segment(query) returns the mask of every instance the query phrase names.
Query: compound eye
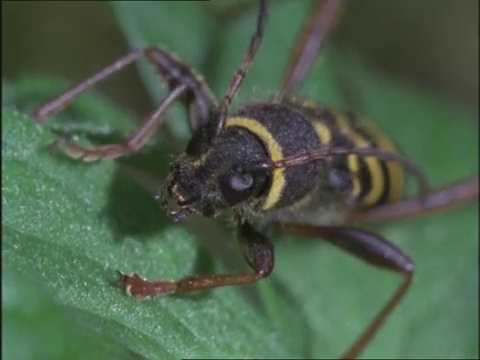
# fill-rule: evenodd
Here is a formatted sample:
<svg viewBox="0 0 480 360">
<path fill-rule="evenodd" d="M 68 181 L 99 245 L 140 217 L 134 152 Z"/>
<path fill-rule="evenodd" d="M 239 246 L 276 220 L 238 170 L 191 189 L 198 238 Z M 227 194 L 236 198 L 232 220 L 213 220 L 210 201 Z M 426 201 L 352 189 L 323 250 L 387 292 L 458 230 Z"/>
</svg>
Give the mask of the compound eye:
<svg viewBox="0 0 480 360">
<path fill-rule="evenodd" d="M 246 173 L 242 173 L 244 174 L 236 174 L 230 177 L 230 185 L 231 189 L 238 192 L 242 192 L 246 191 L 252 187 L 253 183 L 253 178 L 250 174 Z"/>
<path fill-rule="evenodd" d="M 246 171 L 241 167 L 234 167 L 232 170 L 223 175 L 219 177 L 219 182 L 220 190 L 225 199 L 230 205 L 234 205 L 247 199 L 251 194 L 255 184 L 254 178 L 251 174 Z"/>
</svg>

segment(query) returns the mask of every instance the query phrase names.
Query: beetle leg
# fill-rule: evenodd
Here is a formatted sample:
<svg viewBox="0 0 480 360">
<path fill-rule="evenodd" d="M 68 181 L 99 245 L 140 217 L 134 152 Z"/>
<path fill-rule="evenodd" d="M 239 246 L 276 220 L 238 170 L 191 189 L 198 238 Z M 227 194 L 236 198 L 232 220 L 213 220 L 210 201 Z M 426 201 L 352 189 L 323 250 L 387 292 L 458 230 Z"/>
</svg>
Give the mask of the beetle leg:
<svg viewBox="0 0 480 360">
<path fill-rule="evenodd" d="M 307 20 L 301 32 L 291 58 L 284 74 L 283 84 L 281 90 L 282 96 L 288 96 L 297 90 L 304 79 L 313 63 L 319 54 L 324 41 L 328 34 L 335 25 L 343 10 L 344 4 L 342 0 L 328 0 L 324 2 L 317 1 L 311 16 Z"/>
<path fill-rule="evenodd" d="M 176 102 L 176 100 L 186 92 L 186 87 L 181 85 L 165 97 L 157 109 L 146 117 L 141 126 L 134 130 L 127 138 L 124 144 L 95 146 L 91 147 L 81 146 L 73 143 L 69 143 L 62 139 L 59 139 L 52 144 L 50 148 L 62 150 L 68 156 L 74 159 L 80 159 L 86 162 L 96 161 L 100 159 L 114 159 L 133 152 L 137 151 L 145 145 L 157 129 L 162 123 L 165 117 L 161 116 Z"/>
<path fill-rule="evenodd" d="M 92 161 L 103 158 L 115 158 L 138 150 L 147 143 L 154 132 L 165 121 L 164 113 L 177 101 L 182 101 L 188 109 L 188 118 L 191 130 L 195 131 L 209 122 L 216 107 L 216 102 L 210 90 L 201 77 L 172 54 L 158 47 L 151 47 L 143 49 L 138 49 L 119 59 L 77 85 L 40 106 L 33 112 L 32 116 L 37 123 L 41 123 L 66 107 L 79 96 L 110 76 L 143 57 L 147 58 L 154 66 L 167 84 L 170 92 L 153 112 L 147 116 L 141 125 L 129 135 L 125 143 L 121 145 L 110 145 L 88 148 L 73 144 L 68 144 L 61 140 L 53 145 L 60 148 L 69 156 L 75 158 L 80 158 L 86 161 Z"/>
<path fill-rule="evenodd" d="M 238 238 L 241 249 L 245 259 L 254 271 L 254 273 L 248 274 L 224 274 L 186 277 L 178 281 L 170 280 L 150 281 L 142 278 L 136 274 L 127 275 L 119 272 L 119 282 L 126 286 L 127 294 L 141 297 L 160 296 L 175 293 L 186 293 L 194 291 L 224 286 L 231 285 L 249 284 L 268 276 L 272 272 L 274 264 L 274 251 L 272 243 L 262 234 L 254 229 L 248 222 L 239 225 L 238 234 Z"/>
<path fill-rule="evenodd" d="M 342 355 L 341 359 L 349 359 L 356 358 L 364 349 L 373 338 L 385 320 L 402 299 L 406 293 L 412 281 L 414 273 L 414 265 L 411 259 L 398 248 L 379 235 L 373 233 L 359 228 L 341 227 L 320 227 L 290 224 L 277 224 L 278 228 L 284 232 L 288 232 L 310 236 L 318 236 L 327 241 L 372 265 L 385 269 L 390 270 L 402 275 L 403 281 L 392 296 L 350 348 Z"/>
</svg>

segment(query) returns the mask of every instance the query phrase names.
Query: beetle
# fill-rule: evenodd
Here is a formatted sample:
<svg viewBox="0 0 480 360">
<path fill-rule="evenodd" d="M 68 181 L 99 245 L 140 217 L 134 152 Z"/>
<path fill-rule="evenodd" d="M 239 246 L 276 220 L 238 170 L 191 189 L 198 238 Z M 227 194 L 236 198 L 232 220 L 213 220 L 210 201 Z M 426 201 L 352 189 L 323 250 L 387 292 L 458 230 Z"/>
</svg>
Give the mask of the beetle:
<svg viewBox="0 0 480 360">
<path fill-rule="evenodd" d="M 283 231 L 319 237 L 371 264 L 400 274 L 404 279 L 396 291 L 354 344 L 343 354 L 343 358 L 356 358 L 371 340 L 386 318 L 405 295 L 413 279 L 413 261 L 397 247 L 378 234 L 354 226 L 349 223 L 420 214 L 427 211 L 470 201 L 479 193 L 476 179 L 432 192 L 420 169 L 398 153 L 389 138 L 374 127 L 351 114 L 338 111 L 310 100 L 297 98 L 294 94 L 306 76 L 323 43 L 343 9 L 343 1 L 331 0 L 318 4 L 307 21 L 284 77 L 284 81 L 277 97 L 272 100 L 249 103 L 232 112 L 231 105 L 261 44 L 267 21 L 267 0 L 261 0 L 256 27 L 240 66 L 235 73 L 225 96 L 218 103 L 201 76 L 171 53 L 160 47 L 137 49 L 34 111 L 33 118 L 38 122 L 45 121 L 94 85 L 143 57 L 152 63 L 168 86 L 169 93 L 138 129 L 129 135 L 125 144 L 88 148 L 60 140 L 54 146 L 70 157 L 87 161 L 117 158 L 139 150 L 162 124 L 166 113 L 174 103 L 181 102 L 187 107 L 189 124 L 193 135 L 185 151 L 173 162 L 165 183 L 158 189 L 158 198 L 165 207 L 174 206 L 168 213 L 177 222 L 195 214 L 213 218 L 229 209 L 237 226 L 238 239 L 244 256 L 254 272 L 247 274 L 224 274 L 186 277 L 177 281 L 169 280 L 149 281 L 136 274 L 128 275 L 119 272 L 119 280 L 131 295 L 146 297 L 189 292 L 221 286 L 253 283 L 270 275 L 274 265 L 274 249 L 269 239 L 255 228 L 256 221 L 266 221 Z M 422 192 L 417 198 L 402 200 L 404 170 L 414 174 Z"/>
</svg>

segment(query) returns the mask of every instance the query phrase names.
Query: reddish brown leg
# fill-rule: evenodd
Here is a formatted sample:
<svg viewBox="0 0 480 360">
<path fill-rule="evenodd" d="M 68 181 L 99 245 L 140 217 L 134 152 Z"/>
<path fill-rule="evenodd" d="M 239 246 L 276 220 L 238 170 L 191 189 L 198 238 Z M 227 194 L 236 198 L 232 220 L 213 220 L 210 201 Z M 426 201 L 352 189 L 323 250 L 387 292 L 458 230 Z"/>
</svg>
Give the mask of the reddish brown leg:
<svg viewBox="0 0 480 360">
<path fill-rule="evenodd" d="M 193 276 L 184 278 L 178 281 L 170 280 L 150 281 L 142 278 L 136 274 L 128 275 L 118 272 L 119 276 L 119 282 L 126 286 L 126 290 L 128 294 L 140 297 L 161 296 L 173 293 L 185 293 L 200 290 L 224 286 L 246 284 L 254 282 L 269 275 L 272 272 L 274 264 L 274 251 L 272 243 L 262 234 L 257 231 L 248 223 L 244 223 L 239 226 L 238 238 L 244 257 L 255 272 L 252 274 L 229 274 L 198 276 Z"/>
<path fill-rule="evenodd" d="M 282 93 L 284 96 L 288 96 L 297 90 L 304 79 L 313 63 L 318 55 L 326 37 L 333 28 L 341 14 L 345 5 L 342 0 L 328 0 L 324 2 L 317 1 L 314 9 L 301 32 L 292 56 L 286 69 L 283 82 Z"/>
<path fill-rule="evenodd" d="M 138 49 L 119 59 L 75 86 L 69 89 L 55 98 L 48 101 L 33 111 L 32 116 L 36 123 L 42 123 L 48 120 L 52 116 L 63 109 L 76 99 L 77 97 L 108 77 L 136 61 L 144 56 L 145 49 Z"/>
<path fill-rule="evenodd" d="M 373 338 L 385 320 L 402 299 L 407 291 L 412 281 L 413 277 L 414 265 L 410 258 L 406 255 L 398 248 L 379 235 L 358 228 L 338 227 L 318 227 L 289 224 L 277 224 L 281 231 L 311 236 L 317 236 L 337 246 L 370 264 L 384 269 L 391 270 L 402 275 L 404 279 L 393 295 L 380 311 L 369 325 L 351 347 L 342 355 L 341 359 L 352 359 L 358 357 L 360 354 Z"/>
<path fill-rule="evenodd" d="M 130 153 L 136 152 L 146 144 L 153 134 L 166 118 L 162 116 L 186 91 L 185 85 L 181 85 L 175 89 L 164 99 L 156 110 L 147 116 L 139 128 L 135 129 L 127 138 L 124 144 L 88 147 L 66 142 L 65 140 L 61 139 L 52 144 L 52 148 L 61 150 L 68 156 L 74 159 L 80 159 L 86 162 L 96 161 L 100 159 L 114 159 Z"/>
<path fill-rule="evenodd" d="M 33 112 L 33 117 L 37 123 L 43 122 L 73 102 L 77 97 L 108 77 L 121 70 L 144 56 L 153 64 L 168 85 L 170 92 L 161 102 L 159 106 L 150 115 L 146 117 L 142 125 L 129 135 L 124 145 L 109 145 L 89 148 L 60 141 L 53 145 L 62 149 L 69 157 L 80 158 L 86 161 L 92 161 L 103 158 L 115 158 L 140 149 L 149 139 L 165 118 L 163 114 L 177 101 L 183 101 L 188 110 L 190 128 L 195 131 L 209 122 L 216 107 L 215 101 L 209 89 L 199 75 L 182 63 L 175 57 L 157 46 L 149 48 L 136 50 L 106 67 L 79 84 L 71 88 L 64 93 L 42 105 Z"/>
<path fill-rule="evenodd" d="M 479 201 L 479 180 L 478 175 L 471 179 L 465 180 L 429 193 L 424 196 L 405 200 L 379 206 L 352 215 L 351 222 L 368 222 L 398 220 L 398 219 L 416 217 L 430 215 L 441 211 L 445 211 L 451 208 Z"/>
</svg>

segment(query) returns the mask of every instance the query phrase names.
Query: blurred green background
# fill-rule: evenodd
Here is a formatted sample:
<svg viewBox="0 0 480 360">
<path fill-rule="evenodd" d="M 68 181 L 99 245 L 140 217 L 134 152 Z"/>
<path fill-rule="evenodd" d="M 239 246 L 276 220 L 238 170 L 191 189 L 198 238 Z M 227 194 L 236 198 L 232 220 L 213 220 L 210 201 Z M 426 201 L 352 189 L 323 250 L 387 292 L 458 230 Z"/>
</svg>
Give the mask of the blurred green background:
<svg viewBox="0 0 480 360">
<path fill-rule="evenodd" d="M 391 1 L 363 0 L 350 2 L 332 40 L 342 47 L 357 50 L 368 61 L 379 70 L 390 75 L 413 81 L 432 91 L 457 101 L 470 108 L 478 116 L 478 0 L 455 0 Z M 81 79 L 127 52 L 128 46 L 109 7 L 98 2 L 82 1 L 71 2 L 35 1 L 4 1 L 2 7 L 2 76 L 13 81 L 26 72 L 42 72 L 62 76 L 73 82 Z M 106 83 L 103 89 L 108 96 L 140 114 L 150 107 L 150 101 L 133 67 Z M 210 5 L 213 16 L 218 16 L 219 21 L 228 22 L 228 14 L 236 13 L 240 9 L 255 5 L 256 1 L 246 1 L 223 3 L 212 1 Z M 188 23 L 184 31 L 189 32 Z"/>
<path fill-rule="evenodd" d="M 172 297 L 141 304 L 122 295 L 110 282 L 116 269 L 138 271 L 144 275 L 184 274 L 195 267 L 201 236 L 181 225 L 166 223 L 149 196 L 117 174 L 111 161 L 89 167 L 63 162 L 37 149 L 51 141 L 54 136 L 27 122 L 24 116 L 5 109 L 10 115 L 1 118 L 7 136 L 2 140 L 5 169 L 2 203 L 10 206 L 3 222 L 2 265 L 32 276 L 22 282 L 17 277 L 6 278 L 4 292 L 12 294 L 17 287 L 23 290 L 2 305 L 10 305 L 12 326 L 5 342 L 22 351 L 29 340 L 33 353 L 39 345 L 56 346 L 61 335 L 73 349 L 91 350 L 90 337 L 121 352 L 126 349 L 126 359 L 180 357 L 220 354 L 256 354 L 269 352 L 332 355 L 340 352 L 395 285 L 390 274 L 380 273 L 333 250 L 317 251 L 319 244 L 291 239 L 278 243 L 278 266 L 273 279 L 255 285 L 268 312 L 258 316 L 255 308 L 233 288 L 209 292 L 199 302 Z M 354 69 L 352 82 L 358 81 L 370 106 L 368 113 L 391 134 L 437 185 L 478 172 L 477 135 L 464 120 L 479 118 L 463 112 L 445 99 L 457 102 L 478 115 L 478 4 L 473 1 L 365 1 L 352 1 L 332 40 L 345 50 L 353 48 L 378 71 L 388 75 L 389 82 Z M 478 357 L 478 207 L 470 207 L 427 219 L 383 226 L 380 232 L 406 250 L 416 260 L 418 272 L 415 287 L 366 353 L 366 359 L 373 354 L 455 358 Z M 74 84 L 129 51 L 108 3 L 92 2 L 2 3 L 3 77 L 13 81 L 35 71 L 60 76 Z M 141 29 L 144 40 L 156 27 L 183 33 L 168 45 L 190 64 L 198 64 L 216 91 L 223 89 L 251 30 L 253 18 L 238 16 L 243 8 L 255 11 L 257 1 L 218 1 L 209 2 L 209 22 L 213 17 L 226 26 L 220 46 L 198 40 L 194 20 L 187 21 L 178 10 L 175 17 L 166 15 L 150 1 L 143 12 L 136 13 L 128 2 L 116 5 L 126 20 L 141 20 L 123 26 L 128 31 Z M 109 125 L 125 134 L 130 118 L 119 113 L 132 108 L 139 116 L 151 108 L 150 99 L 133 66 L 101 87 L 113 101 L 113 109 L 100 98 L 78 100 L 86 119 L 108 119 Z M 299 23 L 290 8 L 278 6 L 276 21 L 270 21 L 270 29 L 281 40 L 272 47 L 266 40 L 263 53 L 257 58 L 259 67 L 253 67 L 241 97 L 272 89 L 277 67 L 287 55 L 280 41 Z M 35 282 L 53 292 L 56 304 L 50 297 L 38 305 L 35 326 L 23 320 L 23 313 L 39 291 Z M 440 96 L 433 99 L 411 87 L 396 86 L 396 77 L 399 83 L 413 82 Z M 149 152 L 150 168 L 159 169 L 161 148 Z M 319 101 L 329 94 L 311 75 L 309 91 L 320 89 Z M 216 49 L 214 64 L 202 62 L 202 51 L 211 52 Z M 332 75 L 320 71 L 321 84 L 336 85 Z M 63 317 L 49 314 L 58 312 L 59 304 L 72 324 L 65 326 Z M 219 266 L 215 256 L 204 261 Z M 234 241 L 228 241 L 225 246 L 236 250 Z M 77 358 L 91 358 L 76 350 Z M 83 341 L 77 330 L 88 332 Z M 120 244 L 116 244 L 117 231 L 122 235 Z M 109 217 L 98 216 L 100 209 Z M 201 24 L 203 12 L 195 21 Z M 272 0 L 285 3 L 296 0 Z"/>
</svg>

